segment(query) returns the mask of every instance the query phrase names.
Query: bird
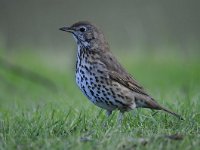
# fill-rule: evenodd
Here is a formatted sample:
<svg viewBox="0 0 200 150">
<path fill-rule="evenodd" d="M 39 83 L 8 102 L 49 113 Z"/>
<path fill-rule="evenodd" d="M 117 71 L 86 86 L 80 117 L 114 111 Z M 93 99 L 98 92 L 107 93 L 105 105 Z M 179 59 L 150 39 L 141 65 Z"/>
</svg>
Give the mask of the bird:
<svg viewBox="0 0 200 150">
<path fill-rule="evenodd" d="M 84 94 L 92 103 L 101 108 L 106 110 L 107 116 L 110 116 L 114 110 L 119 110 L 119 114 L 118 119 L 120 123 L 123 118 L 124 113 L 137 108 L 148 108 L 154 110 L 162 110 L 181 119 L 184 119 L 180 115 L 164 107 L 157 102 L 153 97 L 149 95 L 146 91 L 136 80 L 132 75 L 128 73 L 124 67 L 118 61 L 111 51 L 108 43 L 101 29 L 97 25 L 93 24 L 88 21 L 80 21 L 75 23 L 70 26 L 66 26 L 59 28 L 62 31 L 72 33 L 77 45 L 76 66 L 75 77 L 77 85 Z"/>
</svg>

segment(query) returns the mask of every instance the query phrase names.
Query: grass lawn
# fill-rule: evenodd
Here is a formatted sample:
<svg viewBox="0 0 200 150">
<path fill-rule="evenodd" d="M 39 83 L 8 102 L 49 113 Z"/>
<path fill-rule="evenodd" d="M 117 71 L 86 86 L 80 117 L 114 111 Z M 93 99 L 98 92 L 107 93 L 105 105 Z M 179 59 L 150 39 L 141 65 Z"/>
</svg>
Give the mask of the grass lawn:
<svg viewBox="0 0 200 150">
<path fill-rule="evenodd" d="M 72 58 L 67 52 L 56 52 L 45 55 L 41 52 L 23 52 L 6 54 L 5 58 L 10 62 L 18 65 L 26 69 L 36 72 L 52 81 L 56 87 L 50 85 L 36 80 L 32 81 L 14 73 L 8 69 L 4 69 L 0 64 L 0 149 L 83 149 L 118 149 L 146 149 L 150 150 L 161 149 L 187 149 L 198 150 L 200 145 L 200 59 L 196 56 L 189 57 L 177 55 L 162 55 L 156 54 L 146 55 L 140 54 L 134 55 L 134 52 L 118 53 L 118 57 L 122 63 L 158 102 L 183 116 L 186 120 L 182 121 L 170 115 L 160 111 L 154 115 L 155 112 L 147 109 L 139 109 L 126 113 L 121 128 L 117 123 L 117 118 L 118 112 L 113 113 L 110 118 L 106 118 L 105 112 L 88 101 L 84 95 L 79 90 L 75 84 L 74 73 L 75 58 Z"/>
</svg>

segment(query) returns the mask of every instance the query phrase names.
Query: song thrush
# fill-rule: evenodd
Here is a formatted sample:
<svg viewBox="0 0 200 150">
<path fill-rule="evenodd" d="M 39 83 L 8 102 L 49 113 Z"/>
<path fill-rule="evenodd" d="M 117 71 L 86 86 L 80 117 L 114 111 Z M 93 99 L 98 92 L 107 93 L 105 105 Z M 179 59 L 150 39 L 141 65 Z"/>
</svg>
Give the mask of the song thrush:
<svg viewBox="0 0 200 150">
<path fill-rule="evenodd" d="M 101 30 L 97 27 L 89 22 L 85 21 L 81 21 L 76 23 L 69 27 L 64 27 L 60 28 L 60 30 L 72 33 L 78 45 L 76 67 L 76 82 L 80 89 L 91 102 L 99 107 L 107 110 L 108 117 L 115 109 L 120 110 L 119 119 L 120 121 L 124 112 L 137 108 L 148 108 L 158 110 L 162 110 L 182 119 L 181 116 L 173 112 L 158 104 L 138 83 L 121 65 L 110 51 L 109 46 Z"/>
</svg>

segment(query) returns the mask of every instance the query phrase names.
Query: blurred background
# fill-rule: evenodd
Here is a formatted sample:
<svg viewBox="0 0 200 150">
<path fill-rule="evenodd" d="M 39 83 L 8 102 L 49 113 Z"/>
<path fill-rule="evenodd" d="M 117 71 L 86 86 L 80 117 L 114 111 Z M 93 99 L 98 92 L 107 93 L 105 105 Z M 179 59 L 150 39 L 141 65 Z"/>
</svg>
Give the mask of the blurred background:
<svg viewBox="0 0 200 150">
<path fill-rule="evenodd" d="M 199 7 L 200 3 L 198 0 L 170 0 L 166 1 L 162 0 L 153 0 L 149 1 L 145 0 L 135 0 L 119 1 L 121 0 L 100 1 L 84 0 L 86 1 L 70 0 L 60 0 L 56 1 L 50 0 L 37 0 L 33 1 L 29 0 L 20 0 L 16 1 L 8 0 L 0 0 L 0 35 L 1 47 L 8 51 L 23 48 L 31 48 L 57 51 L 66 50 L 66 48 L 74 48 L 74 43 L 72 40 L 71 35 L 65 35 L 57 29 L 65 25 L 70 25 L 80 20 L 88 20 L 100 26 L 104 32 L 112 47 L 119 51 L 132 50 L 139 48 L 146 51 L 163 50 L 169 50 L 168 47 L 176 47 L 177 50 L 185 51 L 189 53 L 192 51 L 198 51 L 199 49 L 200 29 L 200 11 Z"/>
<path fill-rule="evenodd" d="M 75 85 L 74 76 L 74 70 L 76 54 L 76 43 L 70 34 L 59 31 L 59 27 L 68 26 L 80 20 L 87 20 L 93 22 L 103 30 L 113 52 L 123 65 L 144 85 L 159 98 L 160 89 L 170 89 L 168 85 L 174 83 L 175 87 L 183 87 L 182 89 L 187 91 L 191 85 L 195 85 L 199 87 L 200 65 L 199 67 L 200 45 L 200 8 L 200 1 L 196 0 L 134 0 L 129 0 L 125 1 L 119 0 L 102 1 L 88 0 L 81 1 L 79 0 L 19 0 L 15 1 L 9 0 L 0 0 L 0 97 L 1 103 L 6 99 L 12 101 L 16 92 L 17 97 L 27 95 L 30 99 L 35 92 L 42 92 L 43 86 L 49 88 L 53 87 L 53 92 L 55 87 L 65 94 L 72 98 L 76 97 L 78 89 Z M 8 99 L 8 93 L 13 93 Z"/>
<path fill-rule="evenodd" d="M 82 149 L 114 149 L 141 149 L 145 149 L 147 144 L 148 149 L 156 149 L 159 144 L 160 149 L 176 149 L 198 149 L 200 133 L 200 36 L 200 0 L 0 0 L 0 149 L 65 149 L 69 148 Z M 181 121 L 162 112 L 156 113 L 146 109 L 139 109 L 128 112 L 125 118 L 124 127 L 117 126 L 117 111 L 114 112 L 112 117 L 108 119 L 102 110 L 91 103 L 81 92 L 75 84 L 76 43 L 71 34 L 59 31 L 59 27 L 68 26 L 80 20 L 88 20 L 101 28 L 109 43 L 112 51 L 119 61 L 137 80 L 159 103 L 184 117 L 186 121 Z M 176 142 L 171 141 L 173 138 Z"/>
</svg>

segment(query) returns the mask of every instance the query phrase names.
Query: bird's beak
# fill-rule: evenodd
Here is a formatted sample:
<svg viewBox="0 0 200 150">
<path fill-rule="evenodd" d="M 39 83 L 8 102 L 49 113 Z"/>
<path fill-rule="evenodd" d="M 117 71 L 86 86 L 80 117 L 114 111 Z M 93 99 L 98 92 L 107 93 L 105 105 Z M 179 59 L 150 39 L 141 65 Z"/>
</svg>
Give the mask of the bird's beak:
<svg viewBox="0 0 200 150">
<path fill-rule="evenodd" d="M 63 27 L 59 28 L 59 30 L 72 33 L 74 30 L 70 27 Z"/>
</svg>

